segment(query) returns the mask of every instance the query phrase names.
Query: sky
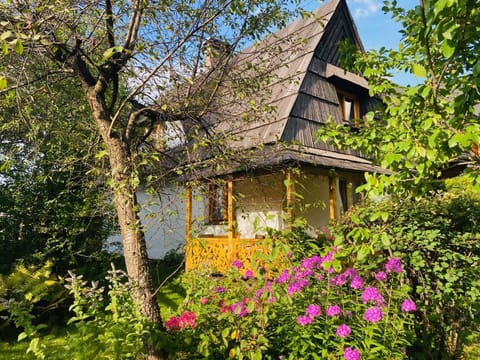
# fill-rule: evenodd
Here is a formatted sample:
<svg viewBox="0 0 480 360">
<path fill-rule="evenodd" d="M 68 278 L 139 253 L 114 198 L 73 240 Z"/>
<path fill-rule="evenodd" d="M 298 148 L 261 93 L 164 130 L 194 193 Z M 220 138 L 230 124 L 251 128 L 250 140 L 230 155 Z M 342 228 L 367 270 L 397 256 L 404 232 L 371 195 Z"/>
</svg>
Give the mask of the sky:
<svg viewBox="0 0 480 360">
<path fill-rule="evenodd" d="M 347 0 L 347 4 L 354 19 L 360 37 L 366 50 L 374 49 L 378 49 L 383 46 L 387 48 L 397 48 L 401 37 L 399 33 L 400 25 L 390 18 L 390 14 L 385 14 L 382 10 L 383 4 L 383 0 Z M 414 75 L 403 74 L 399 74 L 394 77 L 394 81 L 403 85 L 413 84 L 419 81 L 412 76 Z M 302 6 L 308 10 L 313 10 L 325 3 L 327 1 L 311 0 L 307 0 L 303 2 Z M 409 8 L 418 4 L 418 0 L 398 0 L 399 5 L 405 8 Z"/>
</svg>

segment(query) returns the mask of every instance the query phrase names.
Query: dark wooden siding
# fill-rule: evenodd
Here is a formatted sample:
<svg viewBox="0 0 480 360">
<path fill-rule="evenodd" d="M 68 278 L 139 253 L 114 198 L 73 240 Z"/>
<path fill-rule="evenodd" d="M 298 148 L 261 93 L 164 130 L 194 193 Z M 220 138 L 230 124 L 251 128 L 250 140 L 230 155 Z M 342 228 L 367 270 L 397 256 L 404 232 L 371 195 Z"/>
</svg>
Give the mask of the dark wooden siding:
<svg viewBox="0 0 480 360">
<path fill-rule="evenodd" d="M 316 49 L 315 53 L 318 58 L 335 65 L 339 66 L 338 58 L 339 60 L 338 43 L 341 41 L 348 39 L 354 44 L 360 47 L 362 45 L 357 43 L 355 33 L 355 31 L 349 19 L 348 10 L 344 4 L 342 4 L 327 25 L 321 40 Z"/>
</svg>

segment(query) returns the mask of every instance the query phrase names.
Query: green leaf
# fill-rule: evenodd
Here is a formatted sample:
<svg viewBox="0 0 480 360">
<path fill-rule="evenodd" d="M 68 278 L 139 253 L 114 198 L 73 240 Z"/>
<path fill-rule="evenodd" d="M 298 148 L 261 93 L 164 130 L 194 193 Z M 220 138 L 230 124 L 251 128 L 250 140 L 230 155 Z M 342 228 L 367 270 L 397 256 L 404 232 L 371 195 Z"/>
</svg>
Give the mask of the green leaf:
<svg viewBox="0 0 480 360">
<path fill-rule="evenodd" d="M 7 80 L 5 76 L 0 76 L 0 90 L 4 90 L 3 89 L 7 88 L 8 84 Z"/>
<path fill-rule="evenodd" d="M 425 68 L 423 65 L 415 63 L 416 64 L 412 64 L 412 73 L 417 77 L 422 78 L 427 76 L 427 73 Z"/>
<path fill-rule="evenodd" d="M 103 53 L 102 57 L 102 61 L 106 61 L 111 58 L 114 54 L 119 53 L 123 51 L 123 47 L 121 46 L 115 46 L 108 49 Z"/>
<path fill-rule="evenodd" d="M 21 40 L 17 38 L 18 39 L 14 40 L 14 51 L 19 55 L 21 55 L 23 52 L 23 44 Z"/>
<path fill-rule="evenodd" d="M 2 45 L 2 51 L 3 55 L 8 55 L 9 52 L 8 45 L 6 42 L 3 42 Z"/>
<path fill-rule="evenodd" d="M 448 59 L 449 58 L 454 54 L 456 49 L 455 46 L 451 46 L 451 41 L 447 40 L 443 42 L 441 47 L 443 55 Z"/>
</svg>

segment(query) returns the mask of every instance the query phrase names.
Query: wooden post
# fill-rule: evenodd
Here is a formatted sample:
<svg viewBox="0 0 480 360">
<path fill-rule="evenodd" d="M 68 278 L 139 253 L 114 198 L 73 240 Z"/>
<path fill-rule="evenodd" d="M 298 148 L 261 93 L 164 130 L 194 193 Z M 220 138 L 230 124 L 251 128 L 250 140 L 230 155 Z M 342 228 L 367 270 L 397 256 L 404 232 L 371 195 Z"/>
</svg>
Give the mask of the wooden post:
<svg viewBox="0 0 480 360">
<path fill-rule="evenodd" d="M 293 175 L 291 169 L 287 169 L 286 180 L 286 186 L 287 216 L 288 228 L 290 229 L 292 225 L 293 219 L 293 210 L 295 197 L 294 192 L 294 182 Z"/>
<path fill-rule="evenodd" d="M 336 177 L 329 176 L 329 210 L 330 220 L 333 220 L 337 218 L 337 194 Z"/>
<path fill-rule="evenodd" d="M 234 236 L 234 220 L 233 197 L 233 179 L 229 178 L 227 182 L 227 215 L 228 227 L 229 253 L 227 256 L 227 260 L 230 262 L 226 265 L 229 266 L 234 261 L 237 255 L 233 240 Z"/>
<path fill-rule="evenodd" d="M 185 270 L 187 271 L 191 270 L 192 266 L 191 262 L 193 262 L 191 258 L 192 254 L 191 253 L 193 249 L 190 247 L 194 246 L 191 240 L 192 218 L 192 192 L 190 186 L 186 186 L 186 204 L 185 202 L 186 209 L 186 249 Z"/>
</svg>

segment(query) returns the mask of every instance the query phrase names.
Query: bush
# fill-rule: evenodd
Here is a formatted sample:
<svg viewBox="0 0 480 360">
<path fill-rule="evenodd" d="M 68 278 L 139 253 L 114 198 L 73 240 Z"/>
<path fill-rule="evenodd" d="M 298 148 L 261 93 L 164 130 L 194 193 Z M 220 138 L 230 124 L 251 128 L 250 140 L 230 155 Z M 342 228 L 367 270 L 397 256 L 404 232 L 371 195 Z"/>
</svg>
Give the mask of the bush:
<svg viewBox="0 0 480 360">
<path fill-rule="evenodd" d="M 413 290 L 412 298 L 420 306 L 416 314 L 416 340 L 410 351 L 412 357 L 423 359 L 438 359 L 459 358 L 465 344 L 479 325 L 478 316 L 480 309 L 480 200 L 477 194 L 467 192 L 465 187 L 453 187 L 453 191 L 431 193 L 422 198 L 385 199 L 379 202 L 371 202 L 352 211 L 336 229 L 337 243 L 351 246 L 359 259 L 367 266 L 376 266 L 369 254 L 390 254 L 401 258 L 404 264 L 408 281 Z"/>
<path fill-rule="evenodd" d="M 223 277 L 212 277 L 207 273 L 189 272 L 185 277 L 188 296 L 178 316 L 174 316 L 166 322 L 166 327 L 176 341 L 175 358 L 185 358 L 286 359 L 316 359 L 333 358 L 356 359 L 376 359 L 380 358 L 403 359 L 412 333 L 415 304 L 408 296 L 409 287 L 404 284 L 404 276 L 399 259 L 385 259 L 380 272 L 375 273 L 354 267 L 353 260 L 346 252 L 324 244 L 322 253 L 304 258 L 300 261 L 292 261 L 290 266 L 277 273 L 260 269 L 253 269 L 237 260 Z M 291 260 L 296 255 L 287 254 Z"/>
</svg>

